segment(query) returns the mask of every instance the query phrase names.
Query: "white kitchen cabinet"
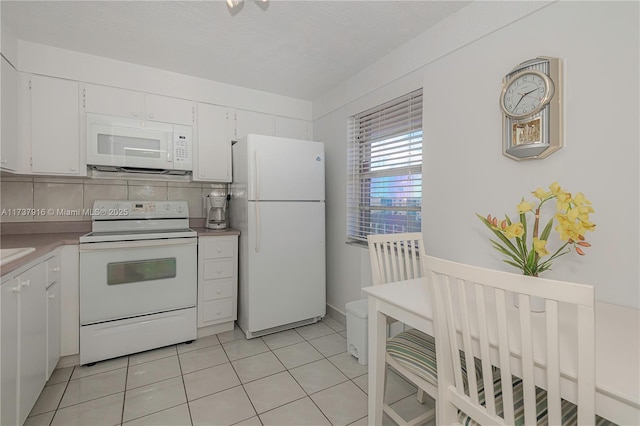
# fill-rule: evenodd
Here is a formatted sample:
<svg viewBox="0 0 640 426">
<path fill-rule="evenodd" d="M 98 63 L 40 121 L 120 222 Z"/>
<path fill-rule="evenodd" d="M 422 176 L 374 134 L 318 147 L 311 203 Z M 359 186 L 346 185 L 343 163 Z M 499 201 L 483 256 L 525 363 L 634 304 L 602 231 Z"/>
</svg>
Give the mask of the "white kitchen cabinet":
<svg viewBox="0 0 640 426">
<path fill-rule="evenodd" d="M 193 125 L 194 117 L 194 106 L 192 101 L 176 98 L 145 93 L 131 90 L 91 84 L 85 84 L 83 88 L 83 100 L 85 112 L 109 115 L 185 125 Z"/>
<path fill-rule="evenodd" d="M 233 327 L 233 323 L 237 318 L 237 301 L 238 239 L 237 235 L 227 235 L 223 236 L 199 237 L 198 241 L 198 327 L 203 327 L 228 323 Z"/>
<path fill-rule="evenodd" d="M 60 280 L 61 276 L 61 256 L 57 254 L 46 260 L 46 269 L 47 273 L 46 282 L 46 373 L 45 380 L 48 380 L 57 365 L 60 358 L 61 348 L 61 284 Z"/>
<path fill-rule="evenodd" d="M 30 75 L 29 80 L 29 117 L 25 117 L 30 130 L 31 162 L 31 173 L 36 174 L 47 174 L 81 176 L 86 175 L 86 169 L 84 160 L 80 161 L 84 152 L 80 145 L 78 82 L 42 76 Z"/>
<path fill-rule="evenodd" d="M 10 280 L 2 285 L 2 301 L 0 346 L 2 346 L 1 360 L 2 402 L 2 425 L 23 424 L 46 383 L 46 298 L 45 293 L 46 271 L 44 262 L 40 262 Z"/>
<path fill-rule="evenodd" d="M 251 133 L 271 136 L 275 136 L 275 118 L 273 115 L 261 113 L 253 111 L 243 110 L 233 110 L 233 115 L 231 118 L 235 124 L 232 127 L 233 131 L 232 136 L 232 140 L 238 140 Z"/>
<path fill-rule="evenodd" d="M 194 104 L 192 101 L 164 96 L 149 94 L 145 95 L 146 116 L 148 120 L 186 125 L 191 126 L 194 122 Z"/>
<path fill-rule="evenodd" d="M 83 100 L 85 112 L 95 113 L 132 118 L 139 118 L 143 117 L 142 111 L 143 109 L 143 93 L 135 91 L 105 86 L 89 84 L 85 84 L 83 88 Z"/>
<path fill-rule="evenodd" d="M 17 392 L 18 378 L 18 346 L 19 342 L 18 337 L 18 294 L 20 287 L 19 278 L 13 278 L 3 284 L 0 290 L 0 380 L 0 401 L 0 425 L 13 425 L 17 424 L 18 414 L 18 396 Z"/>
<path fill-rule="evenodd" d="M 36 401 L 46 382 L 46 320 L 45 263 L 40 263 L 19 276 L 21 285 L 19 300 L 20 321 L 19 326 L 20 345 L 19 354 L 19 423 L 23 424 Z"/>
<path fill-rule="evenodd" d="M 231 140 L 228 136 L 228 112 L 226 108 L 220 106 L 203 103 L 197 103 L 197 136 L 195 145 L 193 181 L 202 181 L 231 182 L 232 178 Z"/>
<path fill-rule="evenodd" d="M 288 117 L 276 116 L 275 119 L 275 136 L 295 139 L 308 140 L 312 140 L 311 122 L 304 120 L 296 119 Z"/>
<path fill-rule="evenodd" d="M 0 126 L 1 130 L 0 135 L 1 142 L 0 151 L 0 169 L 10 171 L 16 171 L 18 167 L 18 156 L 19 142 L 18 138 L 17 93 L 17 72 L 9 62 L 4 57 L 0 57 L 1 65 L 1 109 Z"/>
</svg>

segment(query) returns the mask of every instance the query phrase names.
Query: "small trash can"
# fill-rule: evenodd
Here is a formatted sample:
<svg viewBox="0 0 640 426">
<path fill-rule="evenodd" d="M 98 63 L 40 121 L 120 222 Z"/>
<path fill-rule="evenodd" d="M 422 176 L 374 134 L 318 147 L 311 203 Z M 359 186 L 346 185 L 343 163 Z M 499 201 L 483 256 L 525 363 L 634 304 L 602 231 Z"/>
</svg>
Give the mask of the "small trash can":
<svg viewBox="0 0 640 426">
<path fill-rule="evenodd" d="M 357 358 L 359 363 L 363 365 L 368 365 L 368 299 L 363 299 L 350 302 L 345 305 L 346 310 L 347 332 L 347 352 Z"/>
</svg>

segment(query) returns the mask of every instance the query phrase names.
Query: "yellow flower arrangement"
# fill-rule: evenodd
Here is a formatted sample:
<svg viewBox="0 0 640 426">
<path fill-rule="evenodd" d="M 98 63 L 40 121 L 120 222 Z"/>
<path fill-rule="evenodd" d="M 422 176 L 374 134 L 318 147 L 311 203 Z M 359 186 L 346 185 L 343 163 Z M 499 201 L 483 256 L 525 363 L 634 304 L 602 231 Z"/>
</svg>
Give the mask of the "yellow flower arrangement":
<svg viewBox="0 0 640 426">
<path fill-rule="evenodd" d="M 523 199 L 516 207 L 519 214 L 519 222 L 513 222 L 506 214 L 504 220 L 500 221 L 490 214 L 486 217 L 476 214 L 481 221 L 498 237 L 500 241 L 490 240 L 496 250 L 507 257 L 503 261 L 519 269 L 526 275 L 536 276 L 540 273 L 549 269 L 555 259 L 570 252 L 571 246 L 580 256 L 585 254 L 583 248 L 590 247 L 589 243 L 585 241 L 585 232 L 595 230 L 595 224 L 589 220 L 589 215 L 594 212 L 590 202 L 582 193 L 572 194 L 562 189 L 558 183 L 554 182 L 549 187 L 549 192 L 542 188 L 537 189 L 531 193 L 538 201 L 537 205 Z M 556 213 L 549 220 L 540 234 L 539 227 L 541 208 L 546 202 L 552 199 L 556 199 Z M 547 242 L 553 226 L 554 219 L 558 221 L 555 230 L 564 244 L 551 255 L 547 247 Z M 534 215 L 534 220 L 530 246 L 527 241 L 527 217 L 530 213 Z"/>
</svg>

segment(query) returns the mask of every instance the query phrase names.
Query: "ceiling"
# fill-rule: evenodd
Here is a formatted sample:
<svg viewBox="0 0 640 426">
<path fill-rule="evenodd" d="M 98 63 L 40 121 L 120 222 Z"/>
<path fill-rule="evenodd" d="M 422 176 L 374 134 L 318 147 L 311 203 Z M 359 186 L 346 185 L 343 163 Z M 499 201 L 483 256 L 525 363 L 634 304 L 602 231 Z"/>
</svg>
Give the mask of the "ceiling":
<svg viewBox="0 0 640 426">
<path fill-rule="evenodd" d="M 2 20 L 19 39 L 105 57 L 301 99 L 313 100 L 469 3 L 465 1 L 298 1 L 271 0 L 267 3 L 245 0 L 240 9 L 229 10 L 225 1 L 2 1 L 0 3 Z"/>
</svg>

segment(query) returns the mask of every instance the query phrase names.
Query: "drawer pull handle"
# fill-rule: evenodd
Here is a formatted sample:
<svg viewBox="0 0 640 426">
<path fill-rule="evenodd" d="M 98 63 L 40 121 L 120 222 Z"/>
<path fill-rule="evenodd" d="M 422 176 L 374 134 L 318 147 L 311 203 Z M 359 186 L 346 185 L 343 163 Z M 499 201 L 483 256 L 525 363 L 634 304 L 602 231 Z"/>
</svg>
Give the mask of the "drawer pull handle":
<svg viewBox="0 0 640 426">
<path fill-rule="evenodd" d="M 223 252 L 222 251 L 222 250 L 219 246 L 217 249 L 218 254 L 219 253 Z"/>
<path fill-rule="evenodd" d="M 50 296 L 49 294 L 49 299 L 55 299 L 55 294 L 51 294 Z"/>
<path fill-rule="evenodd" d="M 217 294 L 221 294 L 221 290 L 219 288 L 216 292 Z"/>
<path fill-rule="evenodd" d="M 30 285 L 30 280 L 25 280 L 27 281 L 22 282 L 22 286 L 27 287 L 31 286 Z"/>
<path fill-rule="evenodd" d="M 222 271 L 223 270 L 219 269 L 217 271 L 218 274 L 222 273 Z"/>
<path fill-rule="evenodd" d="M 15 293 L 20 293 L 21 291 L 21 286 L 14 286 L 16 287 L 12 287 L 11 290 Z"/>
<path fill-rule="evenodd" d="M 60 267 L 55 267 L 51 270 L 54 272 L 58 272 L 60 271 Z"/>
</svg>

